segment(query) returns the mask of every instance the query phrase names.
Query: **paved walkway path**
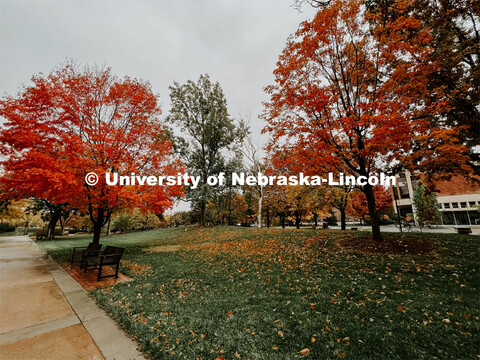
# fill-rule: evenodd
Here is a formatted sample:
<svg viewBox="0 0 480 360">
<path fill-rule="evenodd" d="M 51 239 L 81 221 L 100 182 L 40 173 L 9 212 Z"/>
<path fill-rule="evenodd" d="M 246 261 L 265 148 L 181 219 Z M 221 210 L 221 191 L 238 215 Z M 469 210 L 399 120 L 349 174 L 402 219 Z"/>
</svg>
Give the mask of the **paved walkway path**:
<svg viewBox="0 0 480 360">
<path fill-rule="evenodd" d="M 0 359 L 46 359 L 50 360 L 61 359 L 96 359 L 137 360 L 144 359 L 136 349 L 137 344 L 124 334 L 112 319 L 89 298 L 87 292 L 33 242 L 26 236 L 16 236 L 14 237 L 0 237 Z"/>
<path fill-rule="evenodd" d="M 453 234 L 457 234 L 456 227 L 452 225 L 450 226 L 439 226 L 435 228 L 428 228 L 426 227 L 421 229 L 421 231 L 419 227 L 413 227 L 410 231 L 403 226 L 403 232 L 408 234 L 410 232 L 434 233 Z M 381 232 L 400 232 L 399 228 L 394 225 L 385 225 L 381 227 Z M 469 225 L 461 225 L 457 227 L 470 227 L 472 231 L 471 235 L 480 235 L 480 225 L 467 226 Z M 371 231 L 371 226 L 362 226 L 347 224 L 346 228 L 349 229 L 353 227 L 357 228 L 361 231 Z M 330 226 L 329 229 L 339 230 L 341 226 Z"/>
</svg>

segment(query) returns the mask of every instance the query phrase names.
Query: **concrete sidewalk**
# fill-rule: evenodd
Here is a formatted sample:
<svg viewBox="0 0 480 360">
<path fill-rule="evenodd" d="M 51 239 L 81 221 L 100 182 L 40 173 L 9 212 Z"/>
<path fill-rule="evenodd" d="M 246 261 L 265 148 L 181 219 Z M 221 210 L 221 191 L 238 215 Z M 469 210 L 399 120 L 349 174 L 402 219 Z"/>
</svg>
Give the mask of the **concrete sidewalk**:
<svg viewBox="0 0 480 360">
<path fill-rule="evenodd" d="M 456 227 L 452 225 L 450 226 L 448 225 L 446 226 L 441 225 L 435 228 L 429 228 L 425 227 L 421 229 L 417 226 L 409 230 L 403 226 L 403 232 L 407 234 L 411 232 L 433 233 L 450 234 L 457 234 Z M 394 225 L 384 225 L 380 227 L 382 232 L 400 232 L 400 229 Z M 472 232 L 470 235 L 480 235 L 480 225 L 474 225 L 470 226 L 466 225 L 461 225 L 457 227 L 467 227 L 471 228 Z M 359 229 L 359 231 L 371 231 L 371 226 L 361 225 L 362 226 L 347 224 L 346 228 L 349 229 L 355 227 Z M 329 229 L 340 230 L 340 226 L 329 226 Z"/>
<path fill-rule="evenodd" d="M 103 310 L 98 307 L 83 288 L 68 275 L 65 271 L 26 236 L 0 237 L 0 359 L 114 359 L 118 360 L 145 359 L 136 349 L 137 344 L 130 339 Z"/>
</svg>

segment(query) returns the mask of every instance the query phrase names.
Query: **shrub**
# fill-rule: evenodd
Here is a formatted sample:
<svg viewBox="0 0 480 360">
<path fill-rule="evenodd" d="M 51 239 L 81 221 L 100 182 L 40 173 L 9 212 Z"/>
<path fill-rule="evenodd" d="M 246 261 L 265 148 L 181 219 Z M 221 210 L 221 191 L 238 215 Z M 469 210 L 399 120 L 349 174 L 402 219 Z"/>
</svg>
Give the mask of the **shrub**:
<svg viewBox="0 0 480 360">
<path fill-rule="evenodd" d="M 0 223 L 0 233 L 7 232 L 11 232 L 15 231 L 16 227 L 8 223 Z"/>
</svg>

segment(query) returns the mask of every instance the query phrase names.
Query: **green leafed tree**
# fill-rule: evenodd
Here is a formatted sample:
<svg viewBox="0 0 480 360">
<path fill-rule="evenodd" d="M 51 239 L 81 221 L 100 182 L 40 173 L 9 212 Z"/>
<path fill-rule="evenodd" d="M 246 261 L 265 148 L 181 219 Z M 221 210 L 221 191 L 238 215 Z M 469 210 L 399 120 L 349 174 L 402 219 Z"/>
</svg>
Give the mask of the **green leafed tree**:
<svg viewBox="0 0 480 360">
<path fill-rule="evenodd" d="M 239 149 L 243 139 L 244 129 L 236 124 L 228 113 L 226 96 L 218 82 L 213 83 L 207 75 L 201 75 L 196 82 L 190 80 L 183 84 L 175 83 L 170 87 L 171 109 L 167 120 L 181 132 L 180 136 L 174 136 L 174 144 L 188 170 L 191 175 L 200 176 L 200 185 L 195 189 L 189 188 L 186 194 L 187 199 L 191 202 L 192 208 L 199 212 L 200 225 L 205 225 L 205 211 L 207 202 L 214 199 L 219 188 L 207 185 L 208 176 L 216 175 L 228 168 L 228 164 L 232 159 L 236 158 L 235 149 Z"/>
<path fill-rule="evenodd" d="M 136 226 L 136 222 L 133 216 L 132 215 L 125 212 L 122 212 L 118 214 L 118 215 L 115 219 L 114 224 L 113 224 L 115 229 L 119 230 L 123 233 L 125 233 L 132 229 Z"/>
<path fill-rule="evenodd" d="M 428 191 L 422 183 L 419 183 L 418 187 L 414 193 L 413 198 L 415 209 L 415 213 L 416 219 L 421 227 L 426 223 L 436 223 L 440 221 L 440 216 L 439 205 L 436 196 L 434 192 Z"/>
<path fill-rule="evenodd" d="M 60 233 L 63 234 L 64 227 L 73 214 L 75 214 L 77 210 L 72 208 L 69 204 L 65 202 L 60 204 L 55 204 L 45 199 L 37 198 L 33 198 L 31 205 L 27 207 L 27 212 L 31 212 L 33 214 L 41 214 L 41 219 L 48 223 L 47 232 L 47 239 L 55 239 L 55 229 L 58 222 L 60 221 L 61 229 Z"/>
</svg>

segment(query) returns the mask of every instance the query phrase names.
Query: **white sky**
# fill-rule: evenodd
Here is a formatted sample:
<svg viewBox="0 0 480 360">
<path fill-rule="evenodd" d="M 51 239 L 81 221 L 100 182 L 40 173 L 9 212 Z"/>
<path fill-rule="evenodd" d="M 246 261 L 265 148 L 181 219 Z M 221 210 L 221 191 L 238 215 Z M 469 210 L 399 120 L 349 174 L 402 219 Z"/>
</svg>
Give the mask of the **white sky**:
<svg viewBox="0 0 480 360">
<path fill-rule="evenodd" d="M 149 80 L 155 93 L 159 94 L 163 114 L 167 115 L 169 108 L 169 87 L 175 81 L 183 83 L 189 79 L 196 80 L 200 74 L 208 73 L 213 81 L 218 81 L 224 90 L 228 101 L 230 114 L 235 118 L 250 117 L 253 138 L 257 142 L 263 144 L 260 132 L 264 125 L 258 117 L 262 110 L 262 101 L 267 99 L 262 89 L 273 82 L 273 69 L 290 33 L 295 32 L 301 21 L 313 16 L 315 10 L 305 5 L 302 14 L 292 7 L 293 0 L 168 0 L 146 1 L 80 0 L 48 1 L 0 0 L 0 95 L 15 94 L 23 84 L 28 84 L 32 75 L 39 72 L 48 73 L 68 58 L 74 59 L 81 63 L 106 65 L 112 67 L 113 73 L 121 76 L 126 75 Z"/>
<path fill-rule="evenodd" d="M 291 7 L 293 0 L 193 0 L 119 1 L 76 0 L 72 1 L 10 1 L 0 0 L 0 94 L 15 94 L 22 84 L 28 84 L 32 75 L 39 72 L 48 73 L 68 57 L 83 63 L 111 66 L 114 74 L 141 78 L 150 81 L 155 92 L 159 94 L 163 113 L 167 115 L 169 108 L 169 86 L 175 81 L 183 83 L 189 79 L 196 80 L 200 74 L 208 73 L 213 81 L 219 81 L 225 92 L 228 101 L 230 114 L 234 117 L 250 117 L 254 136 L 258 137 L 263 124 L 256 118 L 262 111 L 262 103 L 266 98 L 262 89 L 273 82 L 272 72 L 289 34 L 295 31 L 302 20 L 312 16 L 315 11 L 306 5 L 303 14 Z"/>
</svg>

